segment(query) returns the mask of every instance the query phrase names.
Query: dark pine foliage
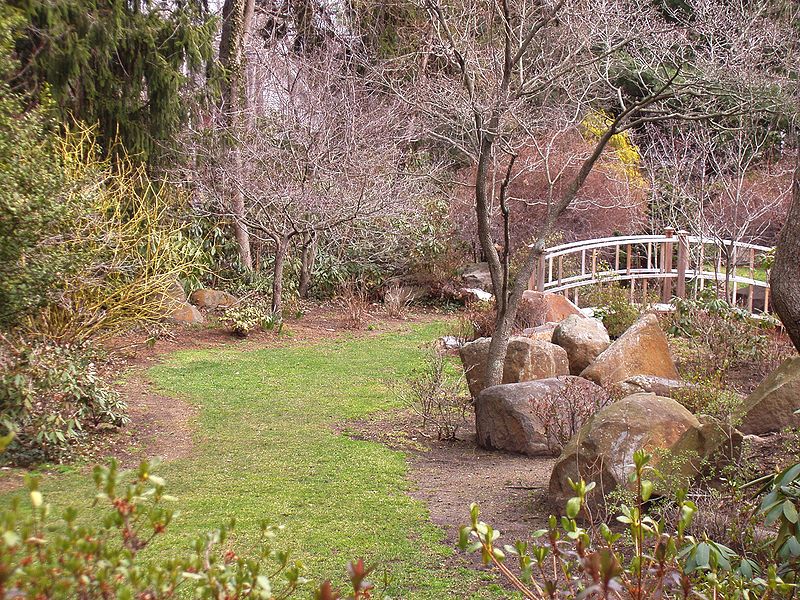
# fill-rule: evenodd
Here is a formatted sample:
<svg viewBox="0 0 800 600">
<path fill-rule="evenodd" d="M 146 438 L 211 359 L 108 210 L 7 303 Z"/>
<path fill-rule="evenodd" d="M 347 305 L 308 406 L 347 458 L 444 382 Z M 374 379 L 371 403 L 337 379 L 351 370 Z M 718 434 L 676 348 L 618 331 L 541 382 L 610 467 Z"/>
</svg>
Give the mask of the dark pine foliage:
<svg viewBox="0 0 800 600">
<path fill-rule="evenodd" d="M 151 161 L 159 155 L 190 114 L 191 89 L 209 90 L 202 80 L 211 73 L 213 41 L 216 25 L 203 0 L 10 0 L 10 4 L 20 11 L 26 24 L 15 48 L 21 65 L 13 83 L 30 98 L 39 99 L 45 91 L 53 98 L 65 124 L 74 118 L 99 127 L 98 134 L 107 152 L 113 152 L 114 142 L 119 142 L 131 153 Z"/>
</svg>

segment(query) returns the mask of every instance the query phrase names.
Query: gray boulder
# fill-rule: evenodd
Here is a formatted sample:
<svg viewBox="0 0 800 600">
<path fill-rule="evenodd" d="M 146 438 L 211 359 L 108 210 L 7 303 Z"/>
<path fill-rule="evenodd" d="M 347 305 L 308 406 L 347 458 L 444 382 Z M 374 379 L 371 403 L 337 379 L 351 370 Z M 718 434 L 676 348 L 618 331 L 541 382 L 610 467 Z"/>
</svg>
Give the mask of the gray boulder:
<svg viewBox="0 0 800 600">
<path fill-rule="evenodd" d="M 552 455 L 557 453 L 558 443 L 548 430 L 547 415 L 543 414 L 553 401 L 547 397 L 563 392 L 567 386 L 579 386 L 578 393 L 602 395 L 603 389 L 586 380 L 571 375 L 525 382 L 493 386 L 483 390 L 477 398 L 475 404 L 477 439 L 479 445 L 488 449 L 496 449 L 533 456 Z"/>
<path fill-rule="evenodd" d="M 795 414 L 800 408 L 800 356 L 794 356 L 783 362 L 780 367 L 767 376 L 762 382 L 745 400 L 740 410 L 742 418 L 740 428 L 743 433 L 759 435 L 772 432 L 776 432 L 787 427 L 800 427 L 800 414 Z"/>
<path fill-rule="evenodd" d="M 541 379 L 569 374 L 569 366 L 566 351 L 551 343 L 534 340 L 523 336 L 510 337 L 503 373 L 503 383 L 514 383 Z M 480 338 L 462 346 L 459 351 L 471 396 L 476 397 L 486 386 L 486 366 L 491 338 Z"/>
<path fill-rule="evenodd" d="M 611 342 L 607 331 L 601 320 L 575 315 L 570 315 L 562 321 L 555 327 L 552 338 L 552 342 L 560 346 L 566 350 L 569 359 L 570 371 L 573 375 L 578 375 L 587 367 L 604 351 L 608 348 Z"/>
<path fill-rule="evenodd" d="M 491 292 L 492 286 L 491 274 L 487 262 L 481 262 L 467 266 L 462 272 L 462 279 L 464 288 L 475 288 Z"/>
</svg>

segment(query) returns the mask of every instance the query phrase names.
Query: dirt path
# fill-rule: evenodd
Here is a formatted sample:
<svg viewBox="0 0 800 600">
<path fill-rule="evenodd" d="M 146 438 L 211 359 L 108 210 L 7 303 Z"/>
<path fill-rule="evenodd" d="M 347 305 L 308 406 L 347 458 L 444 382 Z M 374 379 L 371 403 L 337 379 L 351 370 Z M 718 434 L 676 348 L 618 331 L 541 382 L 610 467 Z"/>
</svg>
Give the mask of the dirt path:
<svg viewBox="0 0 800 600">
<path fill-rule="evenodd" d="M 527 539 L 531 532 L 545 525 L 549 509 L 545 504 L 547 487 L 554 460 L 533 458 L 483 450 L 468 442 L 456 442 L 415 455 L 411 460 L 411 478 L 416 488 L 412 495 L 424 501 L 430 510 L 431 520 L 446 531 L 451 543 L 457 540 L 459 526 L 468 523 L 470 502 L 477 502 L 480 507 L 482 519 L 501 531 L 506 544 L 518 539 Z"/>
<path fill-rule="evenodd" d="M 457 543 L 459 527 L 469 522 L 469 505 L 475 501 L 480 507 L 482 519 L 501 532 L 506 543 L 529 538 L 531 532 L 544 526 L 552 509 L 547 503 L 547 487 L 555 458 L 534 458 L 497 451 L 484 450 L 477 446 L 473 422 L 469 422 L 459 431 L 458 440 L 440 441 L 420 429 L 416 415 L 409 411 L 396 411 L 391 413 L 377 415 L 372 419 L 343 423 L 336 429 L 354 438 L 374 441 L 404 452 L 408 455 L 409 475 L 412 485 L 411 496 L 425 502 L 429 510 L 431 521 L 445 530 L 449 544 Z"/>
</svg>

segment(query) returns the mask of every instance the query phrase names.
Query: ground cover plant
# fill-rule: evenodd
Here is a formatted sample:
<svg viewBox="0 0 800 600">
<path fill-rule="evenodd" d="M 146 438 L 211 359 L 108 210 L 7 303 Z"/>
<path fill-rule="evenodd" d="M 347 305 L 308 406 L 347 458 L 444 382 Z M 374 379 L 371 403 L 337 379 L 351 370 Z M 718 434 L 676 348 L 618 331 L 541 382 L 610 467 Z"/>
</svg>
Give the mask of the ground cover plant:
<svg viewBox="0 0 800 600">
<path fill-rule="evenodd" d="M 141 553 L 144 560 L 162 561 L 172 557 L 176 549 L 188 548 L 199 532 L 215 530 L 228 516 L 237 518 L 236 533 L 228 539 L 226 548 L 244 556 L 257 550 L 262 520 L 284 525 L 291 533 L 280 546 L 306 565 L 306 574 L 316 580 L 332 579 L 337 588 L 347 583 L 344 567 L 350 559 L 361 556 L 390 574 L 389 596 L 408 598 L 483 597 L 499 593 L 491 586 L 482 590 L 478 582 L 482 575 L 450 564 L 451 549 L 443 543 L 443 532 L 429 523 L 423 505 L 407 496 L 406 456 L 375 443 L 355 440 L 335 433 L 332 427 L 342 420 L 363 417 L 375 411 L 395 407 L 400 403 L 387 381 L 406 378 L 420 363 L 420 346 L 442 332 L 442 325 L 425 325 L 398 333 L 244 352 L 231 348 L 178 352 L 149 372 L 163 392 L 179 395 L 200 406 L 196 456 L 163 465 L 158 474 L 168 481 L 170 493 L 178 498 L 180 512 L 166 532 Z M 94 494 L 82 475 L 69 475 L 41 482 L 41 490 L 54 507 L 88 503 Z M 2 497 L 3 505 L 23 495 L 22 491 Z"/>
<path fill-rule="evenodd" d="M 621 506 L 612 526 L 594 516 L 587 498 L 593 493 L 597 494 L 595 482 L 569 481 L 576 495 L 567 502 L 561 519 L 551 515 L 547 527 L 534 532 L 532 542 L 522 541 L 501 546 L 501 533 L 479 519 L 479 507 L 474 503 L 470 508 L 471 524 L 461 527 L 459 546 L 464 550 L 481 553 L 483 563 L 493 565 L 524 598 L 534 600 L 550 598 L 649 600 L 659 598 L 794 598 L 800 562 L 800 528 L 797 510 L 800 503 L 800 464 L 793 465 L 778 474 L 765 476 L 761 481 L 765 494 L 759 505 L 758 514 L 766 529 L 760 541 L 740 556 L 730 548 L 692 526 L 699 509 L 684 490 L 676 490 L 671 521 L 649 514 L 648 505 L 654 498 L 654 480 L 661 475 L 649 465 L 651 457 L 642 449 L 633 454 L 634 470 L 629 477 L 632 488 L 631 501 Z"/>
<path fill-rule="evenodd" d="M 0 344 L 0 355 L 5 359 L 3 368 L 0 372 L 0 422 L 5 431 L 14 435 L 14 439 L 0 459 L 28 465 L 41 461 L 58 461 L 70 458 L 89 432 L 104 426 L 113 428 L 128 423 L 127 406 L 117 390 L 99 374 L 99 367 L 106 359 L 98 349 L 86 344 L 65 344 L 46 340 L 24 339 L 8 340 L 3 338 Z"/>
</svg>

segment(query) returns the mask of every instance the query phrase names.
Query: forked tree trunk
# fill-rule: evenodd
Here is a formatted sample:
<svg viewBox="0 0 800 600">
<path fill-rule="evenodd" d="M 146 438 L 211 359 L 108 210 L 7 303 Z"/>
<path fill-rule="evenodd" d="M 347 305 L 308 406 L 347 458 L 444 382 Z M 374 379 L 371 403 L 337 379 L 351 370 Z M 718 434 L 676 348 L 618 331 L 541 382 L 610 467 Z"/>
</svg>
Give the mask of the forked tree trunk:
<svg viewBox="0 0 800 600">
<path fill-rule="evenodd" d="M 796 349 L 800 352 L 800 155 L 799 153 L 793 179 L 792 201 L 783 230 L 780 235 L 770 276 L 770 283 L 773 307 L 783 324 Z"/>
<path fill-rule="evenodd" d="M 544 241 L 559 217 L 574 200 L 614 134 L 614 127 L 609 127 L 596 143 L 592 153 L 584 160 L 578 172 L 567 186 L 538 232 L 538 238 L 526 255 L 522 265 L 512 280 L 508 271 L 508 264 L 503 264 L 494 246 L 490 231 L 491 218 L 487 199 L 488 157 L 484 169 L 480 169 L 484 151 L 490 152 L 494 140 L 490 138 L 488 146 L 482 146 L 478 164 L 476 186 L 476 214 L 481 245 L 488 258 L 497 307 L 496 328 L 491 340 L 488 353 L 485 374 L 487 386 L 502 384 L 504 365 L 510 336 L 523 295 L 527 289 L 529 281 L 538 263 L 544 247 Z M 503 282 L 508 282 L 508 288 Z"/>
</svg>

